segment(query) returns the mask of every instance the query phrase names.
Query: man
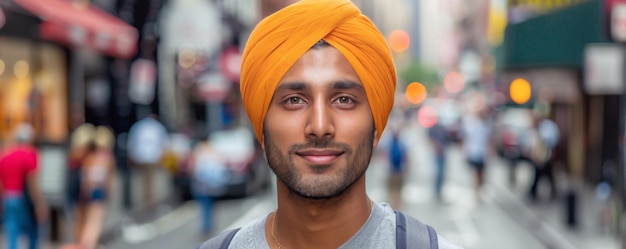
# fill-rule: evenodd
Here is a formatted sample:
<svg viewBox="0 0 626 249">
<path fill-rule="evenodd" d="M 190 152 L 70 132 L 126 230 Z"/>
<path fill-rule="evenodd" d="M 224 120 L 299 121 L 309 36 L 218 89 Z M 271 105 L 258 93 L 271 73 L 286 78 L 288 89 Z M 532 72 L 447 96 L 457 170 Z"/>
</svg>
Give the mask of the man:
<svg viewBox="0 0 626 249">
<path fill-rule="evenodd" d="M 442 195 L 444 182 L 445 178 L 446 152 L 446 148 L 449 141 L 449 137 L 448 132 L 441 122 L 436 122 L 432 127 L 428 128 L 428 136 L 433 148 L 434 155 L 436 168 L 434 193 L 437 201 L 443 201 L 443 197 Z"/>
<path fill-rule="evenodd" d="M 550 185 L 550 198 L 555 200 L 557 192 L 553 170 L 554 150 L 558 143 L 560 136 L 559 129 L 555 122 L 541 115 L 537 115 L 534 121 L 535 127 L 529 131 L 528 139 L 531 146 L 529 158 L 534 167 L 535 171 L 534 177 L 529 192 L 532 201 L 539 201 L 538 190 L 539 183 L 542 178 L 546 177 Z"/>
<path fill-rule="evenodd" d="M 396 239 L 396 235 L 414 236 L 411 229 L 396 229 L 396 215 L 387 203 L 373 203 L 366 193 L 365 174 L 374 148 L 378 143 L 393 105 L 396 76 L 391 54 L 383 36 L 369 19 L 349 0 L 303 0 L 284 8 L 261 21 L 251 34 L 242 57 L 241 88 L 243 104 L 272 169 L 277 177 L 277 210 L 244 226 L 229 240 L 223 234 L 208 241 L 200 248 L 395 248 L 406 241 Z M 410 248 L 456 248 L 429 231 L 419 230 L 435 246 L 421 247 L 409 243 Z"/>
<path fill-rule="evenodd" d="M 476 112 L 467 114 L 462 120 L 463 138 L 463 150 L 467 161 L 473 170 L 475 181 L 474 185 L 475 191 L 475 196 L 478 201 L 483 201 L 483 187 L 485 180 L 485 168 L 486 160 L 490 151 L 490 139 L 492 131 L 492 126 L 486 109 L 481 109 Z"/>
<path fill-rule="evenodd" d="M 29 246 L 30 249 L 38 248 L 39 234 L 39 223 L 44 222 L 47 218 L 48 208 L 40 188 L 38 181 L 38 159 L 37 150 L 32 144 L 34 136 L 33 128 L 28 124 L 21 124 L 16 127 L 14 132 L 13 142 L 6 147 L 0 154 L 0 182 L 2 186 L 3 210 L 3 228 L 7 238 L 7 248 L 12 249 L 17 249 L 20 235 L 25 234 L 28 236 Z"/>
<path fill-rule="evenodd" d="M 387 179 L 387 186 L 388 200 L 391 208 L 395 210 L 399 210 L 402 204 L 402 194 L 408 169 L 409 160 L 408 157 L 408 147 L 402 137 L 403 129 L 402 119 L 398 119 L 396 124 L 393 124 L 387 127 L 391 134 L 390 142 L 388 146 L 388 163 L 389 163 Z"/>
</svg>

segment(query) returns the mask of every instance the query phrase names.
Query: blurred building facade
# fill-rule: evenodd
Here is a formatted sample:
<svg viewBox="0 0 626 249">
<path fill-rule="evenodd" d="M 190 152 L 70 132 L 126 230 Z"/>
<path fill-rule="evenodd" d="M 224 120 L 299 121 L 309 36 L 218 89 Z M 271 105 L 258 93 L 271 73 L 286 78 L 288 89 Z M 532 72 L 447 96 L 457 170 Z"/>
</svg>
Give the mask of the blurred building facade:
<svg viewBox="0 0 626 249">
<path fill-rule="evenodd" d="M 2 85 L 3 103 L 0 107 L 0 117 L 3 121 L 0 127 L 0 134 L 4 136 L 17 122 L 32 122 L 38 131 L 38 141 L 49 143 L 62 143 L 66 141 L 69 128 L 74 124 L 84 121 L 84 99 L 80 89 L 84 89 L 84 77 L 99 67 L 98 60 L 90 60 L 94 55 L 101 54 L 114 57 L 129 57 L 135 52 L 135 46 L 131 43 L 137 39 L 135 30 L 107 13 L 84 2 L 51 1 L 48 5 L 36 0 L 2 1 L 3 25 L 0 30 L 3 42 L 0 48 L 3 52 L 0 56 L 2 60 Z"/>
<path fill-rule="evenodd" d="M 214 1 L 185 0 L 181 1 L 168 1 L 163 8 L 162 13 L 158 21 L 162 31 L 161 41 L 158 46 L 159 52 L 159 98 L 160 114 L 165 124 L 172 130 L 189 129 L 203 133 L 243 119 L 239 100 L 239 74 L 240 52 L 245 39 L 258 19 L 260 5 L 255 1 L 248 0 L 228 1 Z"/>
<path fill-rule="evenodd" d="M 107 105 L 110 101 L 112 84 L 106 81 L 106 58 L 114 58 L 126 60 L 134 56 L 137 49 L 137 30 L 100 7 L 86 1 L 38 0 L 13 0 L 0 2 L 0 84 L 0 141 L 7 138 L 15 126 L 21 122 L 33 123 L 36 133 L 35 142 L 40 152 L 41 162 L 40 168 L 41 174 L 40 182 L 46 198 L 50 204 L 52 213 L 50 223 L 52 240 L 59 240 L 59 214 L 63 208 L 67 145 L 71 131 L 92 117 L 89 108 L 100 105 L 106 105 L 92 110 L 104 113 L 100 120 L 108 120 L 110 109 Z"/>
<path fill-rule="evenodd" d="M 551 105 L 552 115 L 567 136 L 564 136 L 559 160 L 563 161 L 574 176 L 581 178 L 585 177 L 592 181 L 598 181 L 602 158 L 608 158 L 612 156 L 603 156 L 601 152 L 610 153 L 610 148 L 595 147 L 606 137 L 594 135 L 600 129 L 606 131 L 617 128 L 613 122 L 605 122 L 602 111 L 589 112 L 588 110 L 598 110 L 596 98 L 586 93 L 583 88 L 584 60 L 584 49 L 587 44 L 601 42 L 610 42 L 604 31 L 601 1 L 564 1 L 559 5 L 547 7 L 549 1 L 538 1 L 532 4 L 509 0 L 509 24 L 506 30 L 503 46 L 503 74 L 498 86 L 503 92 L 508 93 L 509 82 L 517 78 L 524 78 L 531 82 L 533 93 L 533 101 L 548 101 Z M 587 125 L 583 120 L 590 120 Z"/>
</svg>

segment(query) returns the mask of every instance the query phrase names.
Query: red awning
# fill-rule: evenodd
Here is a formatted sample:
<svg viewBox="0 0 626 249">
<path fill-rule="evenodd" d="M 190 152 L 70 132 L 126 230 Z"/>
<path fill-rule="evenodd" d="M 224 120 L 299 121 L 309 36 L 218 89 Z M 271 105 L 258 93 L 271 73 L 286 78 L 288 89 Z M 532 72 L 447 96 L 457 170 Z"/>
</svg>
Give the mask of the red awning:
<svg viewBox="0 0 626 249">
<path fill-rule="evenodd" d="M 61 43 L 70 46 L 92 49 L 111 56 L 126 59 L 134 56 L 137 50 L 137 44 L 138 34 L 136 29 L 119 19 L 96 7 L 83 3 L 76 3 L 65 0 L 13 0 L 18 4 L 27 10 L 39 17 L 42 21 L 40 29 L 40 36 L 44 39 Z"/>
</svg>

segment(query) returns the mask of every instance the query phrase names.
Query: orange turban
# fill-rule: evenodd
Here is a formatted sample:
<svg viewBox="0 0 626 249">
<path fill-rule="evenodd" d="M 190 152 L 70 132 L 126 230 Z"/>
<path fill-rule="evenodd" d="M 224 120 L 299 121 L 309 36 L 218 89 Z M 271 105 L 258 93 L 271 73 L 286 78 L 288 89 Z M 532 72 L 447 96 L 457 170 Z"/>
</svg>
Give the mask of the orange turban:
<svg viewBox="0 0 626 249">
<path fill-rule="evenodd" d="M 371 21 L 349 0 L 303 0 L 286 7 L 263 19 L 251 33 L 243 53 L 240 85 L 243 103 L 249 118 L 254 128 L 258 141 L 262 143 L 263 123 L 275 90 L 281 79 L 294 63 L 316 43 L 322 39 L 341 52 L 357 73 L 364 87 L 373 116 L 375 126 L 379 137 L 381 136 L 394 103 L 394 96 L 396 81 L 396 73 L 390 50 L 384 37 Z"/>
</svg>

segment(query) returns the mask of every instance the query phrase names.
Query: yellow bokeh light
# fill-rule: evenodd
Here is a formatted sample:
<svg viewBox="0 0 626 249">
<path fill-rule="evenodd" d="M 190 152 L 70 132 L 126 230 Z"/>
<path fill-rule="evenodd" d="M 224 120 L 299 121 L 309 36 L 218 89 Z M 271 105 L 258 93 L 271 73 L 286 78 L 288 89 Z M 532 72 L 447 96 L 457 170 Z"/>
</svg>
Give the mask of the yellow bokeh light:
<svg viewBox="0 0 626 249">
<path fill-rule="evenodd" d="M 23 60 L 19 60 L 19 61 L 15 63 L 14 68 L 14 73 L 17 78 L 25 78 L 29 73 L 29 66 L 27 62 Z"/>
<path fill-rule="evenodd" d="M 516 103 L 519 104 L 524 104 L 530 100 L 532 93 L 531 86 L 529 82 L 525 79 L 521 78 L 516 78 L 518 79 L 513 80 L 510 85 L 510 91 L 509 89 L 511 99 Z"/>
<path fill-rule="evenodd" d="M 426 98 L 427 96 L 427 92 L 425 87 L 423 84 L 416 82 L 412 82 L 407 86 L 406 90 L 405 95 L 408 101 L 413 104 L 419 104 L 423 102 Z"/>
<path fill-rule="evenodd" d="M 5 65 L 4 61 L 0 59 L 0 75 L 2 75 L 4 73 L 5 69 Z"/>
</svg>

